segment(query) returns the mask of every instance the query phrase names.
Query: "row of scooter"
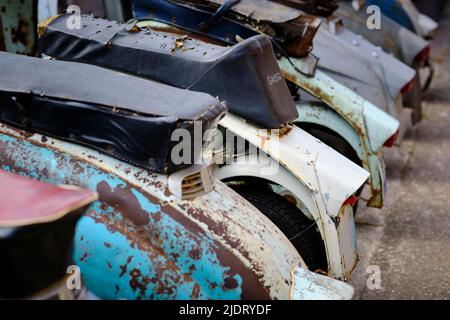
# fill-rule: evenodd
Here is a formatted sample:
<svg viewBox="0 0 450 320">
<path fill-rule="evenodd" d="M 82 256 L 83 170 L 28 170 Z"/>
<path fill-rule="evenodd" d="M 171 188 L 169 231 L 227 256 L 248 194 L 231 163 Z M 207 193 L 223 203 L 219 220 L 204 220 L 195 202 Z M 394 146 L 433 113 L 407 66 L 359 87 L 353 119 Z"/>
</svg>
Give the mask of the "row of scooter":
<svg viewBox="0 0 450 320">
<path fill-rule="evenodd" d="M 134 0 L 132 21 L 124 23 L 68 12 L 47 19 L 38 25 L 40 58 L 0 52 L 0 245 L 3 259 L 0 298 L 73 299 L 352 299 L 354 289 L 346 283 L 358 262 L 355 215 L 362 206 L 382 208 L 386 191 L 383 148 L 399 144 L 407 127 L 421 120 L 421 94 L 429 85 L 433 72 L 429 57 L 429 39 L 438 24 L 418 12 L 410 1 L 310 1 Z M 408 17 L 409 26 L 389 11 L 380 15 L 381 29 L 368 29 L 367 7 L 376 4 L 382 11 L 388 3 L 395 2 L 402 18 Z"/>
</svg>

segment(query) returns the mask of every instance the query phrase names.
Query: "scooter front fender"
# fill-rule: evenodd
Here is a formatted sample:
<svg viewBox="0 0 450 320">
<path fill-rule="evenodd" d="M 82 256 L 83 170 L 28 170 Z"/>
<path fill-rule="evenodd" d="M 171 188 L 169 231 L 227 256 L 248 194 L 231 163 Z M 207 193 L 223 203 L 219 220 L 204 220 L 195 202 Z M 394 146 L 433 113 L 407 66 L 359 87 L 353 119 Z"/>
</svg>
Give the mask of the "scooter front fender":
<svg viewBox="0 0 450 320">
<path fill-rule="evenodd" d="M 377 86 L 384 91 L 385 99 L 393 99 L 399 94 L 401 89 L 415 77 L 415 70 L 385 52 L 360 36 L 345 28 L 338 25 L 333 29 L 336 29 L 333 33 L 329 24 L 322 24 L 314 40 L 314 46 L 313 53 L 321 58 L 318 66 L 327 70 L 341 75 L 345 77 L 368 85 Z M 362 96 L 376 105 L 383 108 L 383 104 L 377 104 L 373 100 L 366 96 Z"/>
<path fill-rule="evenodd" d="M 213 191 L 189 201 L 180 200 L 168 191 L 167 177 L 134 167 L 92 150 L 38 134 L 31 134 L 0 124 L 0 165 L 2 169 L 52 183 L 77 185 L 98 192 L 100 200 L 93 203 L 77 227 L 74 258 L 89 288 L 100 298 L 111 299 L 289 299 L 293 280 L 291 272 L 304 263 L 288 239 L 264 216 L 240 196 L 218 181 Z"/>
<path fill-rule="evenodd" d="M 284 77 L 288 80 L 294 83 L 316 98 L 326 103 L 342 117 L 351 124 L 360 137 L 363 148 L 370 149 L 377 153 L 385 142 L 398 130 L 399 122 L 391 116 L 384 112 L 368 101 L 364 99 L 345 86 L 336 81 L 322 71 L 317 70 L 314 77 L 308 77 L 298 72 L 294 66 L 301 66 L 305 63 L 300 59 L 290 58 L 290 63 L 285 57 L 279 61 Z M 368 130 L 368 128 L 377 128 L 377 130 Z"/>
<path fill-rule="evenodd" d="M 392 53 L 396 57 L 408 65 L 412 67 L 415 57 L 430 44 L 423 38 L 400 25 L 383 14 L 381 16 L 381 28 L 372 30 L 367 27 L 367 16 L 364 9 L 356 10 L 346 3 L 341 3 L 338 10 L 336 11 L 336 15 L 342 18 L 345 27 L 357 34 L 360 34 L 373 44 L 382 48 L 388 52 Z"/>
<path fill-rule="evenodd" d="M 369 206 L 380 208 L 383 204 L 383 195 L 385 192 L 383 182 L 385 179 L 385 172 L 380 169 L 380 162 L 382 161 L 380 155 L 374 152 L 370 149 L 363 148 L 358 134 L 340 115 L 323 103 L 316 103 L 298 102 L 297 107 L 299 113 L 299 117 L 294 123 L 312 123 L 327 128 L 343 138 L 355 151 L 365 169 L 370 172 L 370 178 L 369 180 L 371 192 L 371 196 L 368 202 Z"/>
<path fill-rule="evenodd" d="M 267 131 L 251 124 L 236 116 L 229 114 L 220 123 L 224 128 L 241 137 L 260 150 L 269 155 L 271 159 L 279 164 L 279 170 L 271 175 L 258 174 L 257 165 L 241 159 L 229 165 L 224 165 L 217 175 L 224 179 L 239 176 L 256 176 L 273 182 L 285 188 L 298 198 L 307 209 L 317 223 L 326 247 L 329 266 L 330 275 L 340 279 L 347 279 L 356 262 L 356 242 L 353 215 L 342 206 L 346 199 L 356 191 L 367 180 L 369 173 L 307 133 L 299 128 L 294 126 L 278 130 Z M 337 217 L 341 218 L 349 223 L 335 223 Z M 241 165 L 247 166 L 245 170 L 238 169 Z"/>
</svg>

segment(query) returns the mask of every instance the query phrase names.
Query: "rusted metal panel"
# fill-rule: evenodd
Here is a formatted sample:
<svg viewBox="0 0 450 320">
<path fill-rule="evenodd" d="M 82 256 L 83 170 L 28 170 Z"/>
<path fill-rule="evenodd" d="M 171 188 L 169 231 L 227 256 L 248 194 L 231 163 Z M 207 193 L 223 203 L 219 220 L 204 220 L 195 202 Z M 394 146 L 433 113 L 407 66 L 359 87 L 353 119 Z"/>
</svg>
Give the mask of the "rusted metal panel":
<svg viewBox="0 0 450 320">
<path fill-rule="evenodd" d="M 2 169 L 56 184 L 71 184 L 97 191 L 100 199 L 91 205 L 77 228 L 75 254 L 75 259 L 80 266 L 87 284 L 100 298 L 121 299 L 210 299 L 269 298 L 288 299 L 291 287 L 291 271 L 303 263 L 291 244 L 277 228 L 244 200 L 218 181 L 214 191 L 190 201 L 180 201 L 167 190 L 167 176 L 155 174 L 126 164 L 92 150 L 37 134 L 30 134 L 0 124 L 0 164 Z"/>
<path fill-rule="evenodd" d="M 383 203 L 381 179 L 377 164 L 378 153 L 386 140 L 396 132 L 399 126 L 399 122 L 372 104 L 318 69 L 314 77 L 307 77 L 298 72 L 286 58 L 281 58 L 280 64 L 284 77 L 294 83 L 307 92 L 325 103 L 334 110 L 350 124 L 359 136 L 362 150 L 365 152 L 361 160 L 363 165 L 371 174 L 370 183 L 372 191 L 372 195 L 368 202 L 368 206 L 381 207 Z M 304 63 L 301 59 L 290 58 L 295 65 Z M 341 128 L 330 127 L 340 134 Z"/>
<path fill-rule="evenodd" d="M 302 300 L 306 299 L 319 300 L 350 300 L 354 294 L 354 288 L 343 282 L 337 281 L 316 273 L 312 273 L 302 268 L 298 268 L 293 272 L 294 282 L 292 293 L 292 298 Z"/>
<path fill-rule="evenodd" d="M 348 278 L 356 262 L 356 235 L 355 230 L 351 230 L 346 234 L 338 234 L 339 223 L 336 223 L 336 218 L 349 208 L 340 208 L 346 199 L 358 189 L 369 176 L 368 172 L 356 165 L 346 158 L 297 127 L 293 127 L 282 135 L 275 131 L 268 133 L 236 116 L 229 114 L 219 123 L 225 128 L 259 148 L 280 164 L 281 168 L 278 174 L 269 177 L 261 176 L 266 179 L 274 179 L 274 182 L 291 192 L 308 210 L 317 224 L 325 245 L 329 266 L 329 275 L 343 280 Z M 234 174 L 238 176 L 258 174 L 253 172 L 245 164 L 243 157 L 238 157 L 235 170 L 232 169 L 233 165 L 221 167 L 218 177 L 231 178 L 223 174 Z M 348 216 L 348 224 L 354 223 L 353 216 Z M 241 160 L 244 161 L 244 166 L 241 167 Z M 343 236 L 342 242 L 338 239 Z M 340 170 L 336 171 L 337 166 Z"/>
<path fill-rule="evenodd" d="M 0 18 L 3 27 L 0 31 L 3 35 L 5 51 L 29 55 L 34 55 L 36 52 L 37 38 L 36 34 L 37 22 L 37 2 L 32 0 L 16 1 L 10 1 L 2 0 L 0 3 Z"/>
<path fill-rule="evenodd" d="M 301 59 L 291 57 L 279 59 L 279 64 L 285 78 L 324 103 L 346 121 L 358 135 L 360 140 L 360 147 L 363 151 L 361 161 L 365 169 L 371 173 L 370 185 L 372 190 L 372 196 L 368 203 L 371 206 L 380 208 L 383 204 L 382 193 L 382 186 L 380 182 L 380 175 L 375 159 L 379 157 L 378 153 L 385 141 L 395 133 L 399 126 L 399 122 L 354 92 L 333 79 L 320 70 L 314 72 L 299 72 L 299 70 L 311 70 L 311 61 L 309 57 Z M 139 26 L 154 28 L 159 31 L 181 34 L 186 34 L 186 32 L 174 26 L 154 21 L 147 20 L 140 22 Z M 333 126 L 333 122 L 327 122 L 325 126 L 340 134 L 346 129 L 340 126 Z M 209 43 L 214 42 L 211 38 L 190 33 L 190 36 Z M 314 114 L 313 117 L 320 117 L 320 114 Z"/>
</svg>

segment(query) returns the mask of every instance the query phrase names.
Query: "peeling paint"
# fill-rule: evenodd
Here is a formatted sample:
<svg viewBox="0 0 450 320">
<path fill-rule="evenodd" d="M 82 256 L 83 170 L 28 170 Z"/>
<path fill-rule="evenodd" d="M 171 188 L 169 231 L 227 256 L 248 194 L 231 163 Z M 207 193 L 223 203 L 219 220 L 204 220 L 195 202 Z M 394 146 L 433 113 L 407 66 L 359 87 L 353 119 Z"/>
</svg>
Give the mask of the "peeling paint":
<svg viewBox="0 0 450 320">
<path fill-rule="evenodd" d="M 88 285 L 98 297 L 109 299 L 251 299 L 288 299 L 291 283 L 290 269 L 303 263 L 291 244 L 277 228 L 244 200 L 218 181 L 215 191 L 190 201 L 181 201 L 167 193 L 167 177 L 134 167 L 89 149 L 37 134 L 26 135 L 21 131 L 0 124 L 0 165 L 2 169 L 56 184 L 68 184 L 81 186 L 99 193 L 99 201 L 94 202 L 80 222 L 76 232 L 75 258 Z"/>
</svg>

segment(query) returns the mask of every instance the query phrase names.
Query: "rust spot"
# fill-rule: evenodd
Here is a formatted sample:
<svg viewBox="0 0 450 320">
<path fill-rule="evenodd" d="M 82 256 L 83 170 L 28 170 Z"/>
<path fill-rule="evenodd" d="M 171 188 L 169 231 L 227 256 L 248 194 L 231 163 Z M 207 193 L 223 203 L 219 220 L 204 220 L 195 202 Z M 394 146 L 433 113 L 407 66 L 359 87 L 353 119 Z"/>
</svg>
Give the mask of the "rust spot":
<svg viewBox="0 0 450 320">
<path fill-rule="evenodd" d="M 196 282 L 193 287 L 193 289 L 191 295 L 191 299 L 197 299 L 199 298 L 200 288 L 198 284 Z"/>
<path fill-rule="evenodd" d="M 279 136 L 280 138 L 289 134 L 292 130 L 293 126 L 289 125 L 287 125 L 285 126 L 280 128 L 279 131 Z"/>
<path fill-rule="evenodd" d="M 81 260 L 79 261 L 86 262 L 88 255 L 88 254 L 86 251 L 80 259 Z"/>
<path fill-rule="evenodd" d="M 130 279 L 129 283 L 131 288 L 132 288 L 133 292 L 135 292 L 139 289 L 139 297 L 137 298 L 143 298 L 147 289 L 148 284 L 151 282 L 149 278 L 143 276 L 140 270 L 135 268 L 130 273 Z"/>
<path fill-rule="evenodd" d="M 195 248 L 190 251 L 189 250 L 189 255 L 192 259 L 197 260 L 199 260 L 201 257 L 201 253 L 199 249 L 200 248 Z"/>
<path fill-rule="evenodd" d="M 223 288 L 226 290 L 230 290 L 234 289 L 238 287 L 238 283 L 237 280 L 233 277 L 229 277 L 224 280 L 224 284 Z"/>
<path fill-rule="evenodd" d="M 186 35 L 176 39 L 175 42 L 174 46 L 170 51 L 171 54 L 173 54 L 178 51 L 181 50 L 185 51 L 186 50 L 191 50 L 194 48 L 186 48 L 184 42 L 188 40 L 192 40 L 193 39 Z"/>
<path fill-rule="evenodd" d="M 213 282 L 209 284 L 209 287 L 214 290 L 217 286 L 217 283 L 215 282 Z"/>
<path fill-rule="evenodd" d="M 128 266 L 131 262 L 133 258 L 133 256 L 129 256 L 131 257 L 128 257 L 126 263 L 124 265 L 120 265 L 121 272 L 119 276 L 119 278 L 122 278 L 125 274 L 127 272 Z"/>
<path fill-rule="evenodd" d="M 172 194 L 167 186 L 164 190 L 164 196 L 169 197 L 172 195 Z"/>
<path fill-rule="evenodd" d="M 104 180 L 97 185 L 97 192 L 99 193 L 101 202 L 106 203 L 112 207 L 114 207 L 117 211 L 121 212 L 137 226 L 141 226 L 149 224 L 150 220 L 149 215 L 140 205 L 138 200 L 129 187 L 124 188 L 122 187 L 118 187 L 113 190 Z"/>
<path fill-rule="evenodd" d="M 11 33 L 12 38 L 11 38 L 14 43 L 21 43 L 25 46 L 27 47 L 29 43 L 28 42 L 28 35 L 32 33 L 29 22 L 21 19 L 20 18 L 18 26 L 14 28 L 12 28 Z"/>
<path fill-rule="evenodd" d="M 137 26 L 135 25 L 133 26 L 127 30 L 130 33 L 138 33 L 142 30 Z M 109 28 L 112 26 L 108 26 Z"/>
</svg>

